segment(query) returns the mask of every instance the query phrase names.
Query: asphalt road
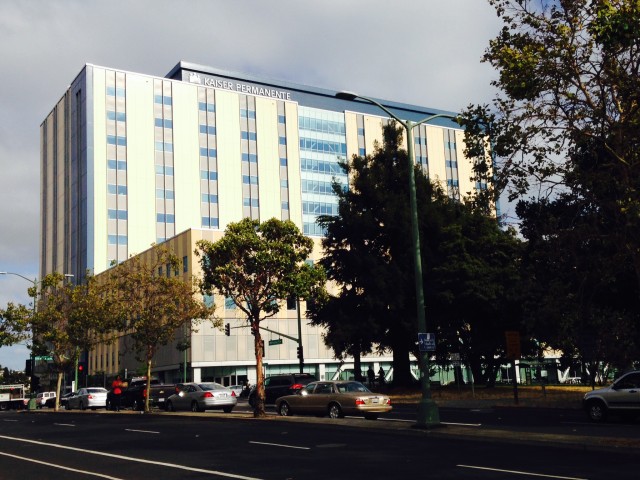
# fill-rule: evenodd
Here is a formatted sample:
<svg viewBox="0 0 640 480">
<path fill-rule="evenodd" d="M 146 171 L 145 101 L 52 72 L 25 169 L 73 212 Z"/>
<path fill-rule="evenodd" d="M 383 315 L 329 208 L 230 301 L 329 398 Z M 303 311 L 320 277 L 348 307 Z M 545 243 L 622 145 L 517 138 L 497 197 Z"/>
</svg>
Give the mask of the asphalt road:
<svg viewBox="0 0 640 480">
<path fill-rule="evenodd" d="M 311 418 L 284 419 L 273 416 L 265 420 L 255 420 L 239 414 L 159 414 L 153 415 L 80 412 L 1 412 L 0 417 L 0 478 L 8 480 L 31 478 L 63 480 L 93 478 L 131 479 L 198 479 L 202 478 L 271 479 L 364 479 L 369 478 L 508 479 L 512 478 L 611 479 L 637 478 L 640 467 L 640 450 L 601 451 L 552 442 L 523 443 L 493 436 L 468 437 L 455 434 L 453 426 L 435 430 L 416 430 L 399 421 L 368 421 L 361 419 L 336 420 Z M 477 427 L 456 427 L 477 431 Z"/>
</svg>

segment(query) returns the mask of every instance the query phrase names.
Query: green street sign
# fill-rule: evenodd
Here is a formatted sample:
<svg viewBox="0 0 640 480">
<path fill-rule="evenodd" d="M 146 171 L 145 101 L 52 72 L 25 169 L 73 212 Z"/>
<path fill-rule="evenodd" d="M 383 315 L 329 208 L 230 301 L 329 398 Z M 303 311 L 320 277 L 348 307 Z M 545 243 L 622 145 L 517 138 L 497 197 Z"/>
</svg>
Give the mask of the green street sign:
<svg viewBox="0 0 640 480">
<path fill-rule="evenodd" d="M 50 356 L 35 356 L 35 360 L 40 360 L 51 361 L 54 359 Z"/>
<path fill-rule="evenodd" d="M 268 345 L 269 343 L 269 346 L 275 345 L 279 345 L 283 343 L 282 337 L 277 339 L 269 340 Z"/>
</svg>

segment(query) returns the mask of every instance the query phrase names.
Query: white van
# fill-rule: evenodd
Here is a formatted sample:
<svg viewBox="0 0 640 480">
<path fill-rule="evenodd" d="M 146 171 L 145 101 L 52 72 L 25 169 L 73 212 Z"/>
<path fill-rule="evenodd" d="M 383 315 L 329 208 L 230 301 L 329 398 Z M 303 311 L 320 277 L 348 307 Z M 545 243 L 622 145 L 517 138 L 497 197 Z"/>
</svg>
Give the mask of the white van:
<svg viewBox="0 0 640 480">
<path fill-rule="evenodd" d="M 36 399 L 36 404 L 37 408 L 41 408 L 47 405 L 47 401 L 50 407 L 53 403 L 56 396 L 56 392 L 51 391 L 53 392 L 41 392 L 37 394 Z"/>
</svg>

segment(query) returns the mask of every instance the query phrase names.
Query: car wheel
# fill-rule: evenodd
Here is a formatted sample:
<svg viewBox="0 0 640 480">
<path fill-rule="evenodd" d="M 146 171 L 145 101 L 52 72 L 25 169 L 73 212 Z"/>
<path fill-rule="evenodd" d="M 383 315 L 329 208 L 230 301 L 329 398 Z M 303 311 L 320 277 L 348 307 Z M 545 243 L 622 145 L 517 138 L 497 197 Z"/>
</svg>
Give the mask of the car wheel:
<svg viewBox="0 0 640 480">
<path fill-rule="evenodd" d="M 230 407 L 223 407 L 223 412 L 226 413 L 231 413 L 233 409 L 233 406 L 228 406 Z"/>
<path fill-rule="evenodd" d="M 107 400 L 106 403 L 106 407 L 105 405 L 106 410 L 110 410 L 112 409 L 112 405 L 110 400 Z"/>
<path fill-rule="evenodd" d="M 175 410 L 173 405 L 171 401 L 167 401 L 165 407 L 166 411 L 170 412 L 174 412 Z"/>
<path fill-rule="evenodd" d="M 364 415 L 364 418 L 368 420 L 377 420 L 378 416 L 378 414 L 374 413 L 369 413 Z"/>
<path fill-rule="evenodd" d="M 587 412 L 590 420 L 594 422 L 599 422 L 605 420 L 607 415 L 607 409 L 604 403 L 598 400 L 594 400 L 587 404 Z"/>
<path fill-rule="evenodd" d="M 343 418 L 344 416 L 341 409 L 339 405 L 335 403 L 333 403 L 329 405 L 328 409 L 328 413 L 330 418 Z"/>
<path fill-rule="evenodd" d="M 142 403 L 138 400 L 136 398 L 132 403 L 132 409 L 135 411 L 141 410 L 142 409 L 140 403 Z"/>
<path fill-rule="evenodd" d="M 289 404 L 285 401 L 282 401 L 278 409 L 278 411 L 279 415 L 284 416 L 290 416 L 292 415 L 292 411 Z"/>
<path fill-rule="evenodd" d="M 198 412 L 202 411 L 199 407 L 197 401 L 193 401 L 191 405 L 191 411 L 194 412 Z"/>
<path fill-rule="evenodd" d="M 255 408 L 255 396 L 249 396 L 248 398 L 248 402 L 251 407 L 254 408 Z"/>
<path fill-rule="evenodd" d="M 81 402 L 80 405 L 80 410 L 85 410 L 86 407 L 85 407 L 84 403 Z"/>
<path fill-rule="evenodd" d="M 65 410 L 71 410 L 71 407 L 67 401 L 65 404 Z"/>
</svg>

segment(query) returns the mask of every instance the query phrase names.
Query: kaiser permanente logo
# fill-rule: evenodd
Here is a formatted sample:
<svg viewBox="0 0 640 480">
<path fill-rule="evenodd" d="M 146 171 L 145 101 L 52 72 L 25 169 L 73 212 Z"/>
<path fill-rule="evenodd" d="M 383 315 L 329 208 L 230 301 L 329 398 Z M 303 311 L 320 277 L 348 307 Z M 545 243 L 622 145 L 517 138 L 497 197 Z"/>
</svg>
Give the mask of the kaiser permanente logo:
<svg viewBox="0 0 640 480">
<path fill-rule="evenodd" d="M 206 77 L 203 80 L 201 76 L 194 72 L 189 73 L 189 82 L 206 86 L 216 88 L 234 91 L 240 93 L 268 97 L 283 100 L 291 100 L 291 94 L 286 91 L 261 87 L 232 81 Z"/>
</svg>

